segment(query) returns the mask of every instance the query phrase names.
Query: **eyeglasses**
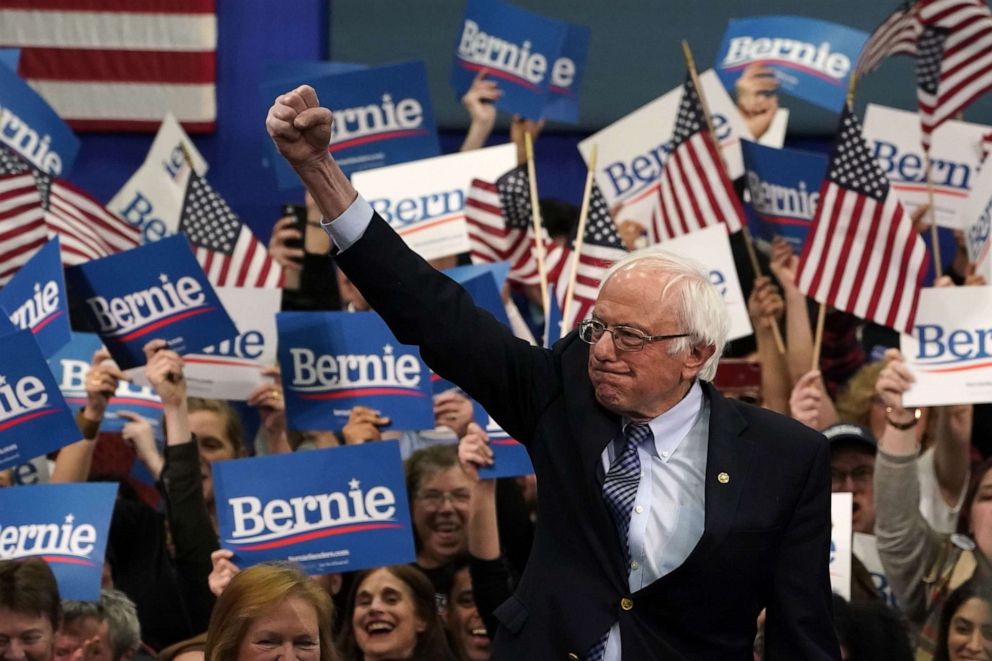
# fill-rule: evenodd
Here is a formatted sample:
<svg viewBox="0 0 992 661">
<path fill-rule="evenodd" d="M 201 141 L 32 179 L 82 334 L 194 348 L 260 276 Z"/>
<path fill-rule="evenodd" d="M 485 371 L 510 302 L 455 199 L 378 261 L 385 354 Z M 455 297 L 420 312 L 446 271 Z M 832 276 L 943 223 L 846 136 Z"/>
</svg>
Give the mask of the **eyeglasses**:
<svg viewBox="0 0 992 661">
<path fill-rule="evenodd" d="M 872 481 L 873 473 L 873 467 L 866 465 L 856 467 L 849 471 L 845 471 L 831 468 L 831 477 L 832 485 L 836 487 L 846 484 L 849 477 L 856 486 L 863 487 Z"/>
<path fill-rule="evenodd" d="M 623 325 L 618 325 L 610 327 L 598 320 L 591 319 L 580 322 L 578 328 L 579 339 L 589 344 L 596 344 L 607 331 L 611 334 L 614 345 L 618 350 L 630 352 L 640 351 L 646 343 L 679 338 L 688 337 L 689 333 L 651 336 L 631 327 Z"/>
<path fill-rule="evenodd" d="M 421 491 L 417 495 L 417 499 L 430 509 L 438 509 L 442 507 L 445 501 L 450 500 L 453 506 L 466 505 L 471 501 L 471 492 L 467 490 L 460 490 L 449 492 L 445 492 L 434 490 Z"/>
</svg>

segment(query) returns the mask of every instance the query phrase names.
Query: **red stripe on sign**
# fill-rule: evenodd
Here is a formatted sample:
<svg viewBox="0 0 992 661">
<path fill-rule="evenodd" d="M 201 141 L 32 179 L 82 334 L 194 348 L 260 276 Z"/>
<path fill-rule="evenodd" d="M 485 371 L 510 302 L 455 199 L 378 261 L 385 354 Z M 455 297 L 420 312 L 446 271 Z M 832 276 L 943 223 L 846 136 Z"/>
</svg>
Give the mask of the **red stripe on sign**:
<svg viewBox="0 0 992 661">
<path fill-rule="evenodd" d="M 74 564 L 89 566 L 95 566 L 95 563 L 84 559 L 64 556 L 42 556 L 42 559 L 47 563 Z"/>
<path fill-rule="evenodd" d="M 108 338 L 121 342 L 127 342 L 147 334 L 160 328 L 190 317 L 213 311 L 216 308 L 210 307 L 191 310 L 162 319 L 143 328 L 123 336 L 116 338 Z"/>
<path fill-rule="evenodd" d="M 365 144 L 386 140 L 417 136 L 427 134 L 427 129 L 411 129 L 409 130 L 400 130 L 380 133 L 335 143 L 328 146 L 328 151 L 332 153 L 342 150 Z"/>
<path fill-rule="evenodd" d="M 358 524 L 334 529 L 315 531 L 265 543 L 248 546 L 241 546 L 236 549 L 242 551 L 256 551 L 282 547 L 330 536 L 342 534 L 392 528 L 400 528 L 400 524 Z"/>
<path fill-rule="evenodd" d="M 36 334 L 51 322 L 57 318 L 62 315 L 62 310 L 57 310 L 32 327 L 32 333 Z"/>
<path fill-rule="evenodd" d="M 49 415 L 57 412 L 57 409 L 50 407 L 49 408 L 23 415 L 8 421 L 0 425 L 0 431 L 2 431 L 37 418 Z"/>
<path fill-rule="evenodd" d="M 183 359 L 186 364 L 210 364 L 230 366 L 249 367 L 261 369 L 261 366 L 256 362 L 245 360 L 214 358 L 206 358 L 198 356 L 184 356 Z"/>
<path fill-rule="evenodd" d="M 34 80 L 79 81 L 97 81 L 103 83 L 125 82 L 162 84 L 171 83 L 194 84 L 214 84 L 216 77 L 216 56 L 214 51 L 197 52 L 40 48 L 27 48 L 22 51 L 18 71 L 23 78 Z"/>
<path fill-rule="evenodd" d="M 161 127 L 161 120 L 148 121 L 144 120 L 110 119 L 96 119 L 90 120 L 70 119 L 65 122 L 72 128 L 77 131 L 122 132 L 155 132 Z M 189 134 L 203 134 L 215 132 L 216 121 L 203 122 L 199 121 L 194 122 L 179 120 L 183 128 Z"/>
<path fill-rule="evenodd" d="M 134 0 L 0 0 L 0 9 L 18 9 L 38 11 L 75 11 L 98 12 L 122 12 L 144 14 L 160 13 L 165 14 L 215 13 L 215 0 L 142 0 L 138 2 Z"/>
<path fill-rule="evenodd" d="M 320 393 L 305 393 L 297 395 L 302 399 L 312 400 L 337 399 L 352 397 L 385 395 L 400 396 L 409 396 L 420 397 L 423 393 L 418 390 L 411 390 L 400 388 L 361 388 L 359 389 L 353 389 Z"/>
<path fill-rule="evenodd" d="M 926 369 L 922 368 L 918 368 L 925 372 L 932 373 L 949 373 L 979 369 L 983 369 L 988 367 L 992 367 L 992 362 L 984 362 L 971 365 L 967 365 L 954 367 L 938 368 Z"/>
</svg>

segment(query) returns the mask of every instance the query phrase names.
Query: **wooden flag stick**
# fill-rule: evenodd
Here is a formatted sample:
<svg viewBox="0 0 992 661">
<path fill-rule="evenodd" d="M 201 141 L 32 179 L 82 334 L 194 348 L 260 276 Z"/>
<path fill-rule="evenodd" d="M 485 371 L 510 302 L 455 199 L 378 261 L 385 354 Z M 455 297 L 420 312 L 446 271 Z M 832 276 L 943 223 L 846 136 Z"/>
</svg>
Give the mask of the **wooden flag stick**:
<svg viewBox="0 0 992 661">
<path fill-rule="evenodd" d="M 811 370 L 818 369 L 823 336 L 826 310 L 827 306 L 820 302 L 819 307 L 815 332 L 812 359 Z"/>
<path fill-rule="evenodd" d="M 931 173 L 931 162 L 929 156 L 929 150 L 924 154 L 928 201 L 929 208 L 928 213 L 930 221 L 931 242 L 932 254 L 935 271 L 935 280 L 942 275 L 942 265 L 936 219 L 936 209 L 934 201 L 934 190 Z"/>
<path fill-rule="evenodd" d="M 696 90 L 707 126 L 725 171 L 727 171 L 726 162 L 716 133 L 694 61 L 692 52 L 686 39 L 681 42 L 684 57 L 693 85 Z M 745 244 L 753 271 L 756 277 L 761 277 L 763 273 L 755 251 L 750 233 L 746 225 L 743 228 Z M 785 354 L 786 348 L 777 321 L 772 319 L 771 327 L 777 348 L 780 354 Z"/>
<path fill-rule="evenodd" d="M 581 206 L 575 242 L 570 257 L 570 274 L 566 290 L 562 315 L 561 332 L 560 337 L 564 337 L 569 330 L 567 324 L 573 301 L 572 300 L 577 277 L 578 266 L 583 244 L 591 198 L 594 175 L 596 167 L 598 150 L 597 145 L 593 144 L 591 150 L 586 181 Z"/>
<path fill-rule="evenodd" d="M 549 310 L 548 286 L 542 227 L 537 190 L 535 165 L 534 161 L 533 138 L 528 130 L 525 134 L 525 144 L 532 216 L 534 235 L 534 251 L 538 266 L 543 315 L 547 318 Z"/>
</svg>

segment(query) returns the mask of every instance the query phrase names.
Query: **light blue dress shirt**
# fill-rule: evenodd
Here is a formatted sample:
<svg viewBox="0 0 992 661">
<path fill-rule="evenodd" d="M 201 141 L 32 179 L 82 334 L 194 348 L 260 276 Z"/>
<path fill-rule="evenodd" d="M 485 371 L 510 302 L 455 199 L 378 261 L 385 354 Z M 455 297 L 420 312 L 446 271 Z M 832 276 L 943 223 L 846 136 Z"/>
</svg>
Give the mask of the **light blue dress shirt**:
<svg viewBox="0 0 992 661">
<path fill-rule="evenodd" d="M 702 536 L 705 520 L 704 491 L 709 421 L 709 407 L 697 380 L 678 404 L 649 422 L 654 438 L 654 442 L 638 445 L 641 478 L 635 498 L 628 535 L 631 558 L 628 583 L 631 594 L 642 589 L 679 567 L 687 558 Z M 621 661 L 621 648 L 619 624 L 615 623 L 610 630 L 603 661 Z M 602 454 L 604 472 L 608 472 L 618 450 L 611 442 Z"/>
</svg>

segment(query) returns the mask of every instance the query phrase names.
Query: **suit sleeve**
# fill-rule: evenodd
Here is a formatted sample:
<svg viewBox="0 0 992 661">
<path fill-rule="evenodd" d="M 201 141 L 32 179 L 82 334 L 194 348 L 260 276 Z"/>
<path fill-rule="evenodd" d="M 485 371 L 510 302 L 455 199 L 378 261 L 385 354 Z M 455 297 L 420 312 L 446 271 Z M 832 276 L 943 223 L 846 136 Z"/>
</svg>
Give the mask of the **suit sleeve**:
<svg viewBox="0 0 992 661">
<path fill-rule="evenodd" d="M 458 385 L 481 404 L 513 437 L 526 444 L 530 443 L 538 417 L 560 388 L 555 372 L 551 353 L 520 340 L 488 313 L 478 308 L 465 290 L 432 267 L 409 248 L 378 214 L 374 214 L 362 237 L 335 257 L 338 264 L 402 343 L 418 345 L 425 362 L 440 375 Z"/>
<path fill-rule="evenodd" d="M 833 626 L 831 589 L 829 579 L 830 534 L 831 530 L 829 452 L 827 443 L 821 439 L 809 469 L 802 493 L 784 535 L 773 576 L 766 617 L 766 659 L 773 661 L 793 659 L 819 660 L 840 659 L 839 647 Z"/>
</svg>

